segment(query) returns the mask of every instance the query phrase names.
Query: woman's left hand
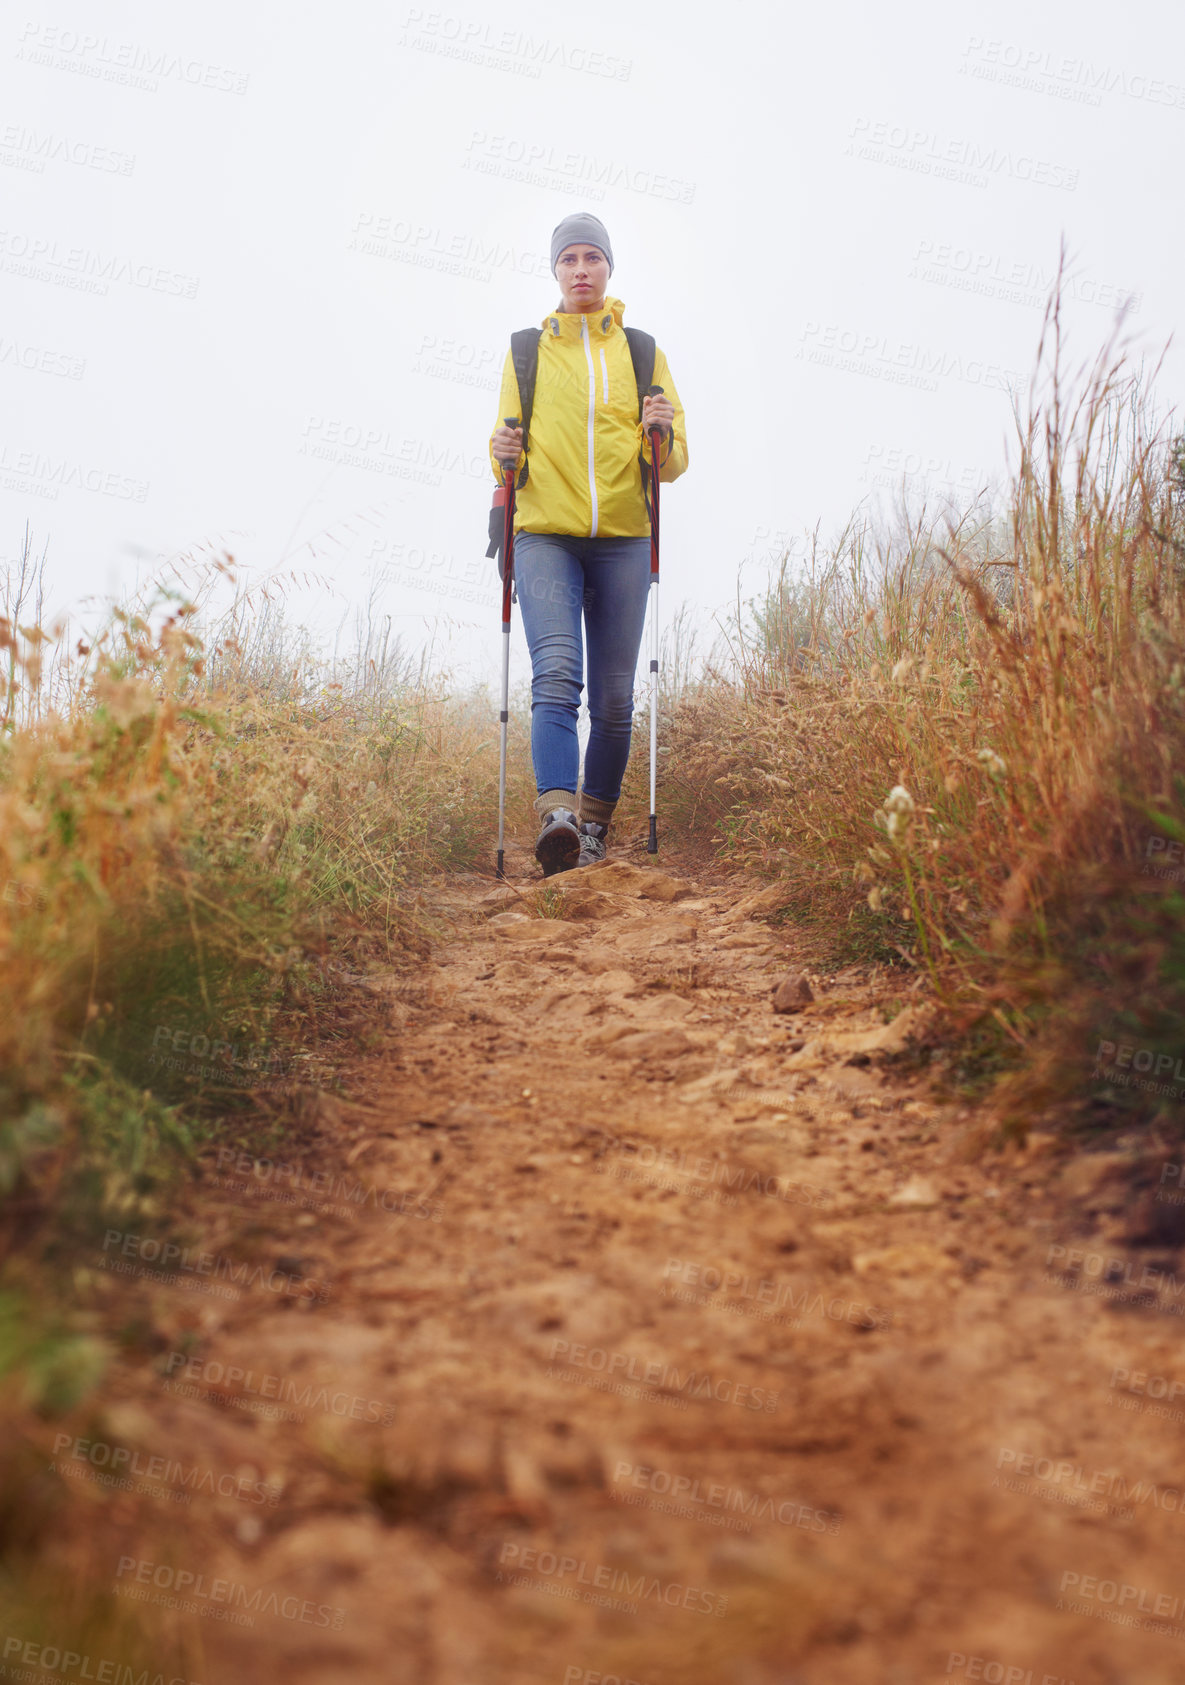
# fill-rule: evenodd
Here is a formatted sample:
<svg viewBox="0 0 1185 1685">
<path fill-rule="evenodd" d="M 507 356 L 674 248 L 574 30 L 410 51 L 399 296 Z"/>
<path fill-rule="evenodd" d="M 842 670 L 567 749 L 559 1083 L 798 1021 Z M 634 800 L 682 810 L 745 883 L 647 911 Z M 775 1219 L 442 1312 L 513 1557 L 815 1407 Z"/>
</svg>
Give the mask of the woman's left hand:
<svg viewBox="0 0 1185 1685">
<path fill-rule="evenodd" d="M 642 422 L 645 435 L 648 439 L 652 427 L 659 427 L 665 436 L 668 430 L 673 424 L 675 412 L 672 402 L 664 395 L 652 396 L 644 396 L 642 410 Z"/>
</svg>

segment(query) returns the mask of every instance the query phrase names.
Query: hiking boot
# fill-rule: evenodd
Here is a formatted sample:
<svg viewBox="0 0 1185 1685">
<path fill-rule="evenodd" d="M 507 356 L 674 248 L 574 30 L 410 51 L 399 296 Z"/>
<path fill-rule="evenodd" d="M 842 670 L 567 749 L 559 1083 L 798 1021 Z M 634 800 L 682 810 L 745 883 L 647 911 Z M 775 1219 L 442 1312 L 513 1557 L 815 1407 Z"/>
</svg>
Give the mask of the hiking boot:
<svg viewBox="0 0 1185 1685">
<path fill-rule="evenodd" d="M 575 812 L 559 807 L 543 816 L 543 825 L 535 845 L 535 857 L 542 867 L 545 878 L 572 868 L 581 862 L 581 837 Z"/>
<path fill-rule="evenodd" d="M 581 824 L 579 828 L 580 837 L 579 846 L 580 850 L 578 863 L 580 867 L 592 865 L 604 860 L 606 856 L 606 839 L 608 827 L 600 823 L 588 821 Z"/>
</svg>

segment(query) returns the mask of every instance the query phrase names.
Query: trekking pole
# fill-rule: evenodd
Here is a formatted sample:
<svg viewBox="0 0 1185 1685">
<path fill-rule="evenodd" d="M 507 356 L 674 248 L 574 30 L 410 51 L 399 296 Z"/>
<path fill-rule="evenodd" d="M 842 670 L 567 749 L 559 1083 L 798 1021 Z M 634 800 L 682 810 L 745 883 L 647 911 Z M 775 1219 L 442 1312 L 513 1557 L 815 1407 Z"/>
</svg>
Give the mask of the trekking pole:
<svg viewBox="0 0 1185 1685">
<path fill-rule="evenodd" d="M 516 469 L 513 463 L 502 462 L 505 486 L 502 557 L 503 561 L 502 630 L 502 667 L 500 720 L 499 799 L 496 874 L 497 879 L 504 879 L 504 835 L 508 734 L 509 672 L 513 562 Z M 517 429 L 519 417 L 504 417 L 504 426 Z"/>
<path fill-rule="evenodd" d="M 649 665 L 651 680 L 650 715 L 650 808 L 647 853 L 658 853 L 656 806 L 657 713 L 659 658 L 658 601 L 659 569 L 659 460 L 661 449 L 662 429 L 654 425 L 650 430 L 651 456 L 650 491 L 651 513 L 651 558 L 650 581 L 651 613 L 651 656 Z M 652 384 L 647 390 L 647 396 L 662 395 L 664 388 Z"/>
</svg>

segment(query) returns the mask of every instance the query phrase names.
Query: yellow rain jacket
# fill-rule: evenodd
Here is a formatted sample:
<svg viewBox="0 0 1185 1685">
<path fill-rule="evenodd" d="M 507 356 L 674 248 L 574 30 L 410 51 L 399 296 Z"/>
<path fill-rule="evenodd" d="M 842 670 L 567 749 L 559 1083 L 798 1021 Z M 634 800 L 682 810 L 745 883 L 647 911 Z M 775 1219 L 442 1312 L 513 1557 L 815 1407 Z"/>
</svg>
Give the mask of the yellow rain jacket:
<svg viewBox="0 0 1185 1685">
<path fill-rule="evenodd" d="M 650 461 L 650 445 L 639 420 L 637 386 L 628 343 L 622 324 L 623 302 L 607 296 L 603 310 L 594 315 L 557 312 L 543 319 L 529 441 L 529 477 L 516 496 L 515 531 L 601 537 L 649 536 L 650 528 L 642 490 L 639 451 Z M 663 483 L 676 479 L 688 466 L 684 414 L 662 349 L 656 349 L 653 383 L 662 386 L 675 411 L 671 439 L 664 442 L 658 477 Z M 520 412 L 520 396 L 510 351 L 503 370 L 498 423 Z M 505 483 L 501 468 L 494 458 L 492 436 L 489 455 L 497 483 Z"/>
</svg>

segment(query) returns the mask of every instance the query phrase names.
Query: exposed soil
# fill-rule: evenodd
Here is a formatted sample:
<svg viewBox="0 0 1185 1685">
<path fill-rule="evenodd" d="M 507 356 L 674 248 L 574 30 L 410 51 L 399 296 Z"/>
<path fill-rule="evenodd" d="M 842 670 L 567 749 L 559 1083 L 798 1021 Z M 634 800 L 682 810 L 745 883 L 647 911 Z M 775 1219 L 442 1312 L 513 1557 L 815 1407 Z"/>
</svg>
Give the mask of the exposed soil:
<svg viewBox="0 0 1185 1685">
<path fill-rule="evenodd" d="M 347 1087 L 305 1119 L 316 1137 L 287 1168 L 213 1159 L 192 1211 L 202 1250 L 276 1263 L 284 1290 L 257 1284 L 223 1300 L 198 1280 L 139 1284 L 154 1351 L 122 1366 L 117 1399 L 85 1432 L 243 1479 L 247 1497 L 195 1495 L 187 1506 L 99 1488 L 84 1569 L 126 1589 L 187 1580 L 188 1615 L 144 1603 L 146 1621 L 185 1628 L 188 1677 L 212 1685 L 613 1685 L 908 1685 L 945 1679 L 1167 1685 L 1185 1675 L 1185 1524 L 1177 1507 L 1185 1370 L 1174 1270 L 1181 1222 L 1155 1164 L 1128 1151 L 1065 1155 L 1052 1134 L 997 1152 L 969 1110 L 937 1104 L 912 1048 L 933 1010 L 901 973 L 858 968 L 820 977 L 793 929 L 765 924 L 772 900 L 750 882 L 637 857 L 553 879 L 542 918 L 532 862 L 515 854 L 510 886 L 463 878 L 439 910 L 448 932 L 410 991 L 377 975 L 358 982 L 377 1037 Z M 806 969 L 814 1000 L 775 1014 L 771 988 Z M 279 1488 L 275 1504 L 252 1497 L 256 1480 Z M 225 1616 L 253 1608 L 253 1628 Z"/>
</svg>

